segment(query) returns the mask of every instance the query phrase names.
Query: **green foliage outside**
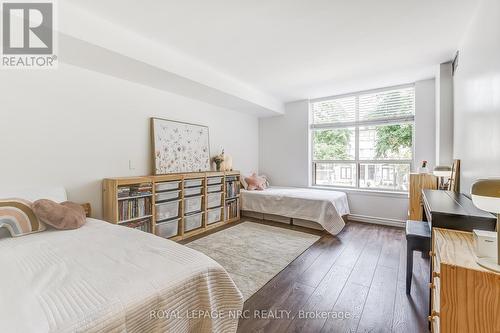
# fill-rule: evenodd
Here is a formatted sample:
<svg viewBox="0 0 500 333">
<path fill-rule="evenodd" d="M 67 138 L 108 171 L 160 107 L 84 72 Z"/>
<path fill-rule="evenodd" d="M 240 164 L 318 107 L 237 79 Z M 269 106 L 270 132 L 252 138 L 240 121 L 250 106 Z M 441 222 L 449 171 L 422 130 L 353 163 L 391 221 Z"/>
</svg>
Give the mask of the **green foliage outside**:
<svg viewBox="0 0 500 333">
<path fill-rule="evenodd" d="M 412 124 L 398 124 L 396 125 L 384 125 L 375 127 L 376 134 L 375 155 L 375 159 L 397 159 L 401 158 L 406 159 L 411 159 L 412 136 L 413 130 Z M 351 136 L 354 136 L 354 130 L 345 128 L 347 129 L 319 130 L 315 131 L 313 136 L 314 150 L 314 158 L 317 160 L 349 160 L 354 158 L 350 152 L 350 148 Z M 380 114 L 386 104 L 382 100 L 373 114 Z M 397 99 L 399 92 L 395 92 L 385 98 L 392 99 Z M 337 107 L 336 112 L 342 113 L 342 107 Z M 411 105 L 404 105 L 403 108 L 409 108 Z"/>
<path fill-rule="evenodd" d="M 375 149 L 376 153 L 376 158 L 404 158 L 411 159 L 412 135 L 412 124 L 402 124 L 400 125 L 396 125 L 380 126 L 376 128 L 377 137 Z"/>
<path fill-rule="evenodd" d="M 349 143 L 352 135 L 352 131 L 348 129 L 337 129 L 335 130 L 321 130 L 315 131 L 313 139 L 314 143 L 314 158 L 317 160 L 342 160 L 353 159 L 353 156 L 349 156 Z"/>
<path fill-rule="evenodd" d="M 412 124 L 399 124 L 395 125 L 380 126 L 376 127 L 375 158 L 380 159 L 393 158 L 397 159 L 400 158 L 411 159 L 412 135 Z M 315 131 L 313 139 L 314 143 L 314 158 L 317 160 L 344 160 L 355 159 L 350 152 L 350 144 L 351 138 L 354 134 L 352 130 L 348 129 L 336 129 L 334 130 L 321 130 Z"/>
</svg>

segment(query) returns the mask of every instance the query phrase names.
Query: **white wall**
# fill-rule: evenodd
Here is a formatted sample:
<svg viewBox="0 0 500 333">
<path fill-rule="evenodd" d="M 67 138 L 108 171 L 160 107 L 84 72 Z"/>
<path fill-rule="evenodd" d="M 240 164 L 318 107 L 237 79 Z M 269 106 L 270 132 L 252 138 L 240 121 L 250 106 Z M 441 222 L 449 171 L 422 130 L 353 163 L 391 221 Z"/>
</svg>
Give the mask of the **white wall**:
<svg viewBox="0 0 500 333">
<path fill-rule="evenodd" d="M 272 179 L 273 185 L 305 187 L 309 185 L 309 162 L 308 119 L 309 115 L 308 110 L 309 104 L 307 100 L 289 103 L 285 106 L 286 110 L 285 115 L 281 116 L 259 119 L 259 150 L 260 154 L 259 161 L 259 169 L 260 173 L 268 176 Z"/>
<path fill-rule="evenodd" d="M 272 185 L 307 187 L 310 183 L 310 164 L 308 119 L 309 115 L 308 106 L 308 101 L 299 101 L 285 105 L 285 115 L 269 118 L 264 118 L 259 120 L 260 158 L 260 172 L 270 177 Z M 408 201 L 407 194 L 393 194 L 351 190 L 344 190 L 347 192 L 353 219 L 370 222 L 399 223 L 407 219 Z M 434 138 L 435 134 L 435 96 L 434 79 L 416 82 L 416 122 L 415 157 L 417 161 L 425 159 L 433 163 L 435 154 Z"/>
<path fill-rule="evenodd" d="M 482 1 L 459 50 L 460 52 L 458 66 L 454 79 L 454 107 L 455 111 L 454 122 L 454 157 L 461 160 L 461 191 L 469 194 L 471 183 L 478 178 L 500 176 L 500 16 L 500 2 L 496 0 L 486 0 Z"/>
<path fill-rule="evenodd" d="M 67 188 L 70 200 L 78 202 L 91 202 L 96 216 L 101 216 L 101 180 L 106 177 L 144 175 L 151 173 L 149 118 L 153 116 L 207 125 L 210 130 L 211 155 L 217 154 L 222 146 L 233 158 L 235 168 L 247 173 L 258 168 L 258 119 L 253 116 L 217 107 L 149 87 L 95 72 L 68 65 L 60 64 L 57 70 L 29 70 L 3 71 L 0 75 L 0 90 L 2 94 L 2 105 L 0 111 L 1 137 L 0 152 L 1 160 L 0 187 L 5 188 L 21 188 L 62 185 Z M 133 163 L 134 170 L 129 170 L 129 159 Z"/>
<path fill-rule="evenodd" d="M 415 131 L 414 162 L 414 172 L 420 166 L 421 162 L 425 160 L 428 161 L 428 169 L 431 170 L 436 166 L 436 129 L 435 114 L 436 110 L 435 93 L 435 87 L 436 83 L 434 79 L 417 81 L 415 84 L 415 105 L 416 109 L 415 120 Z"/>
<path fill-rule="evenodd" d="M 435 144 L 436 148 L 436 161 L 437 165 L 446 166 L 451 166 L 453 163 L 453 89 L 452 66 L 452 62 L 447 62 L 439 65 L 437 70 L 436 79 L 436 115 L 435 119 L 436 125 L 436 140 Z"/>
</svg>

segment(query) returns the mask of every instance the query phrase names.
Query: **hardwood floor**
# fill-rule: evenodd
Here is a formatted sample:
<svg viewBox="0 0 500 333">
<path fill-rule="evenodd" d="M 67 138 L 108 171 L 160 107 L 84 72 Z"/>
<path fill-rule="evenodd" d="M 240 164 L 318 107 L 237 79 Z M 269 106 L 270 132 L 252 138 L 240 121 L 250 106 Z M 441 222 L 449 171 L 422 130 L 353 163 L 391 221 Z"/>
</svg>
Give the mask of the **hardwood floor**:
<svg viewBox="0 0 500 333">
<path fill-rule="evenodd" d="M 352 222 L 336 237 L 325 234 L 314 244 L 297 258 L 249 299 L 245 302 L 244 311 L 248 310 L 249 316 L 240 320 L 238 332 L 403 332 L 407 333 L 428 331 L 427 325 L 429 260 L 421 258 L 419 253 L 414 254 L 414 274 L 411 297 L 405 294 L 406 243 L 402 229 Z"/>
</svg>

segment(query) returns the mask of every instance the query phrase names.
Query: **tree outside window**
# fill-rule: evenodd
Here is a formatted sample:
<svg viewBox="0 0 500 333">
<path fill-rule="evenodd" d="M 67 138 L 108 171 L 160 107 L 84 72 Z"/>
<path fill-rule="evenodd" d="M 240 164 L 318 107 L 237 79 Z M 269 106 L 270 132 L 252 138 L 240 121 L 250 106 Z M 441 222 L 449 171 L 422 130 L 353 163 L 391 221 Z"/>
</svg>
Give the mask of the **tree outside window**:
<svg viewBox="0 0 500 333">
<path fill-rule="evenodd" d="M 404 191 L 408 189 L 408 179 L 413 156 L 414 88 L 410 86 L 400 88 L 357 94 L 327 101 L 311 102 L 311 108 L 313 115 L 312 133 L 313 173 L 314 183 L 318 185 L 343 186 Z M 347 174 L 347 168 L 351 173 L 351 177 L 358 171 L 355 181 L 347 184 L 343 180 Z"/>
</svg>

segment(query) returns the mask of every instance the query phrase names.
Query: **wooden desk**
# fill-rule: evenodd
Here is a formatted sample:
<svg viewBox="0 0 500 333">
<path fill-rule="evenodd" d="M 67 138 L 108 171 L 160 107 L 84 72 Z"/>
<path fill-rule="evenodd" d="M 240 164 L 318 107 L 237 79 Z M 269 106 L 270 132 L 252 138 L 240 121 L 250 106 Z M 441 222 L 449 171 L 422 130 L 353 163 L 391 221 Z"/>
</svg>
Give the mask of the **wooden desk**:
<svg viewBox="0 0 500 333">
<path fill-rule="evenodd" d="M 468 333 L 481 332 L 500 332 L 500 274 L 484 269 L 476 263 L 473 247 L 473 237 L 471 232 L 432 228 L 433 239 L 431 255 L 432 259 L 431 304 L 431 313 L 429 317 L 432 332 Z"/>
<path fill-rule="evenodd" d="M 463 194 L 455 192 L 439 190 L 422 190 L 422 196 L 424 213 L 424 220 L 428 221 L 431 228 L 437 227 L 442 228 L 469 231 L 476 229 L 492 231 L 496 231 L 496 217 L 489 213 L 476 208 L 472 202 L 472 200 Z"/>
<path fill-rule="evenodd" d="M 446 258 L 450 257 L 454 252 L 453 248 L 457 242 L 446 242 L 447 245 L 439 245 L 444 244 L 442 240 L 444 236 L 437 240 L 435 235 L 440 235 L 444 232 L 436 233 L 437 228 L 444 228 L 438 230 L 452 229 L 471 232 L 474 229 L 480 229 L 484 230 L 495 231 L 496 219 L 493 215 L 487 212 L 480 210 L 473 205 L 472 200 L 463 194 L 449 191 L 437 190 L 422 190 L 422 196 L 424 215 L 424 221 L 428 221 L 431 231 L 431 244 L 434 249 L 436 245 L 448 249 Z M 436 287 L 439 291 L 439 280 L 436 281 L 434 274 L 440 272 L 440 265 L 441 259 L 436 261 L 435 256 L 431 262 L 431 274 L 430 278 L 432 291 L 431 294 L 429 313 L 432 318 L 431 323 L 431 329 L 437 333 L 439 330 L 439 320 L 433 317 L 434 312 L 439 313 L 439 301 L 436 300 Z M 468 247 L 468 260 L 475 263 L 475 259 L 471 259 L 472 248 L 469 242 L 467 246 L 462 244 L 461 250 L 456 249 L 456 251 L 462 251 Z M 453 330 L 444 329 L 445 332 L 453 332 Z M 435 255 L 435 250 L 430 252 Z M 469 288 L 476 288 L 473 285 Z M 452 265 L 458 261 L 453 261 Z M 463 312 L 461 315 L 466 316 Z M 465 285 L 461 287 L 465 289 Z"/>
</svg>

